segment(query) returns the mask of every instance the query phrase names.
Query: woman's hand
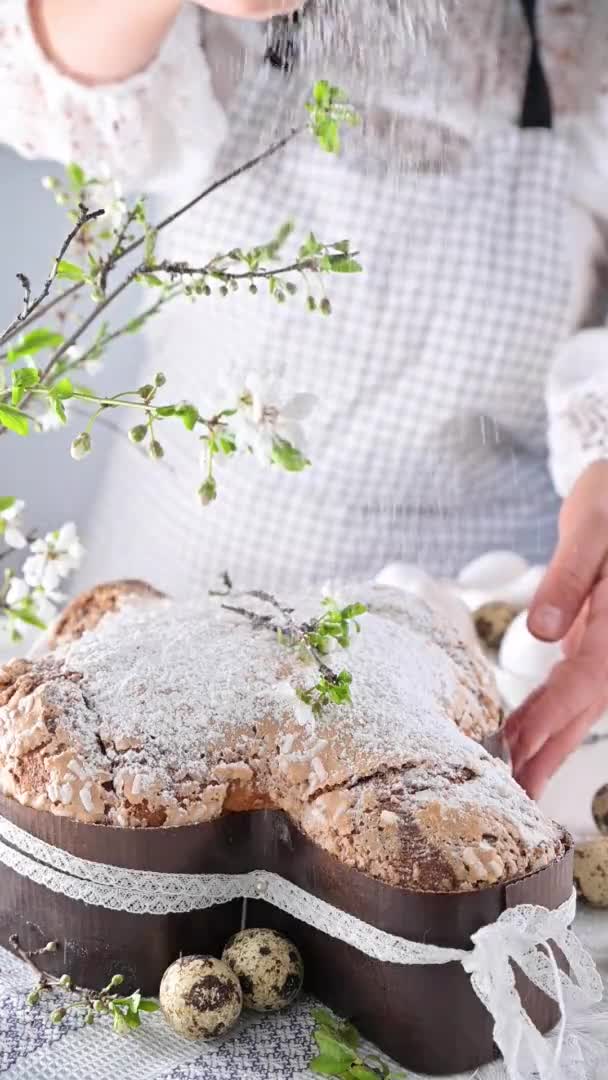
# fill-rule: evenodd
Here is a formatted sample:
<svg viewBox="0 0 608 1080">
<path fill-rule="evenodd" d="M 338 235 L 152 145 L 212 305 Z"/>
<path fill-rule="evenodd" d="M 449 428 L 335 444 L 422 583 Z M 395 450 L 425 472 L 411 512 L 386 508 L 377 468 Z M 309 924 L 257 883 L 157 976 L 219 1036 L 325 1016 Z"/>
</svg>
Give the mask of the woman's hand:
<svg viewBox="0 0 608 1080">
<path fill-rule="evenodd" d="M 516 778 L 532 797 L 538 798 L 549 779 L 584 739 L 592 726 L 608 707 L 608 461 L 600 461 L 588 467 L 563 505 L 560 517 L 560 538 L 556 552 L 531 607 L 528 624 L 531 632 L 541 640 L 555 642 L 564 639 L 564 660 L 555 666 L 548 679 L 509 719 L 507 730 Z"/>
<path fill-rule="evenodd" d="M 87 85 L 97 85 L 121 81 L 146 67 L 156 54 L 182 6 L 181 0 L 90 0 L 28 0 L 34 32 L 41 47 L 51 62 L 66 74 Z M 296 0 L 196 0 L 199 6 L 226 16 L 254 19 L 267 19 L 274 15 L 292 13 L 302 4 Z"/>
</svg>

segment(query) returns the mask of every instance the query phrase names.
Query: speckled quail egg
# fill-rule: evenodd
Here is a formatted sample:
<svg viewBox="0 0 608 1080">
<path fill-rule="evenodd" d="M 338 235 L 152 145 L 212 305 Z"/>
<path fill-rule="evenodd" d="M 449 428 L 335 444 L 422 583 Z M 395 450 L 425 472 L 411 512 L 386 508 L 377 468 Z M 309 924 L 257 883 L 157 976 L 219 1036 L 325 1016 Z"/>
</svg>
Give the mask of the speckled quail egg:
<svg viewBox="0 0 608 1080">
<path fill-rule="evenodd" d="M 262 1012 L 277 1011 L 286 1007 L 295 999 L 302 987 L 304 971 L 302 958 L 296 946 L 280 933 L 270 929 L 253 928 L 241 931 L 231 938 L 224 949 L 222 958 L 233 970 L 238 977 L 242 988 L 244 1004 L 247 1008 Z"/>
<path fill-rule="evenodd" d="M 194 955 L 178 959 L 165 971 L 161 983 L 159 996 L 161 1009 L 169 1025 L 181 1035 L 191 1039 L 218 1037 L 228 1031 L 236 1022 L 242 1010 L 243 999 L 240 982 L 230 967 L 215 957 Z"/>
<path fill-rule="evenodd" d="M 504 602 L 497 601 L 484 604 L 474 613 L 473 618 L 477 634 L 482 643 L 492 650 L 497 651 L 501 644 L 507 630 L 518 614 L 520 609 Z"/>
<path fill-rule="evenodd" d="M 574 877 L 579 894 L 590 904 L 597 907 L 608 908 L 608 836 L 577 844 L 575 851 Z"/>
<path fill-rule="evenodd" d="M 598 829 L 603 835 L 608 835 L 608 784 L 605 784 L 597 790 L 592 801 L 592 812 L 593 818 Z"/>
</svg>

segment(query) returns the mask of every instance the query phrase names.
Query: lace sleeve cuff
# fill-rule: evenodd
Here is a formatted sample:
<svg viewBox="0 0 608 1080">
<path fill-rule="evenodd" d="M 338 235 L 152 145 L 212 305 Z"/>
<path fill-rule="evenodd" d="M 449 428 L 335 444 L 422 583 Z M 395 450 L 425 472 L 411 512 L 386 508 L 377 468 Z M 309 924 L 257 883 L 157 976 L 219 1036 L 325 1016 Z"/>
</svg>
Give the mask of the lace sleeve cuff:
<svg viewBox="0 0 608 1080">
<path fill-rule="evenodd" d="M 548 383 L 547 401 L 549 416 L 549 428 L 548 435 L 551 470 L 556 489 L 564 498 L 570 491 L 583 470 L 597 460 L 608 459 L 608 328 L 582 331 L 569 340 L 560 351 Z"/>
<path fill-rule="evenodd" d="M 176 176 L 198 179 L 207 171 L 226 132 L 224 112 L 214 96 L 208 66 L 200 44 L 199 14 L 196 8 L 185 6 L 155 60 L 142 72 L 121 83 L 97 87 L 83 86 L 58 71 L 44 56 L 35 39 L 24 0 L 3 0 L 0 13 L 0 138 L 25 156 L 81 163 L 85 169 L 106 166 L 109 173 L 127 187 L 153 191 L 168 190 Z"/>
</svg>

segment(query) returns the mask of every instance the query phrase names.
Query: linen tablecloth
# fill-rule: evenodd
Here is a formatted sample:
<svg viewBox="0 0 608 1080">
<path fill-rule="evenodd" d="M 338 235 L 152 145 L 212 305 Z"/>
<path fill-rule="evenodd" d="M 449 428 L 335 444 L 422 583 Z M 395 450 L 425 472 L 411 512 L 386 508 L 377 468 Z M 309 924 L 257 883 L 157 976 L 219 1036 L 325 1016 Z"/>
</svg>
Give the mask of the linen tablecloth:
<svg viewBox="0 0 608 1080">
<path fill-rule="evenodd" d="M 289 1011 L 273 1016 L 247 1017 L 230 1037 L 213 1045 L 187 1042 L 173 1033 L 158 1013 L 144 1017 L 144 1025 L 138 1032 L 123 1036 L 114 1035 L 108 1022 L 103 1019 L 86 1028 L 77 1017 L 57 1026 L 50 1024 L 47 1006 L 29 1007 L 24 999 L 33 981 L 29 969 L 13 955 L 0 949 L 0 1077 L 4 1080 L 308 1080 L 313 1078 L 307 1066 L 314 1054 L 312 1011 L 316 1002 L 306 997 Z M 577 932 L 594 956 L 608 987 L 608 912 L 593 912 L 582 908 L 577 919 Z M 585 1076 L 585 1080 L 605 1080 L 608 1075 L 608 1022 L 590 1016 L 589 1030 L 595 1043 L 600 1045 L 600 1062 Z M 503 1080 L 505 1072 L 499 1063 L 475 1073 L 475 1080 Z M 407 1080 L 416 1080 L 416 1076 L 409 1072 Z"/>
</svg>

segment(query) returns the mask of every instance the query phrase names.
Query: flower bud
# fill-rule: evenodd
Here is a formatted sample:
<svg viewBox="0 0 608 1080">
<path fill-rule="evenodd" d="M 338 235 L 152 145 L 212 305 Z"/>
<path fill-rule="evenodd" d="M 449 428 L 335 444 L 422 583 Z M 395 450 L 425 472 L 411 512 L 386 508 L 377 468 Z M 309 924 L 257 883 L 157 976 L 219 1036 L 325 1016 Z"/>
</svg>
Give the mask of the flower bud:
<svg viewBox="0 0 608 1080">
<path fill-rule="evenodd" d="M 91 1025 L 94 1021 L 95 1017 L 95 1013 L 92 1010 L 88 1010 L 85 1017 L 85 1022 L 87 1025 Z"/>
<path fill-rule="evenodd" d="M 287 281 L 285 285 L 286 290 L 289 294 L 293 296 L 297 293 L 297 286 L 295 283 Z"/>
<path fill-rule="evenodd" d="M 217 485 L 215 480 L 213 477 L 209 477 L 200 487 L 198 493 L 200 501 L 203 506 L 209 506 L 217 497 Z"/>
<path fill-rule="evenodd" d="M 66 1015 L 66 1009 L 62 1008 L 58 1008 L 51 1013 L 50 1019 L 53 1024 L 58 1024 L 62 1022 Z"/>
<path fill-rule="evenodd" d="M 39 1004 L 40 1000 L 40 992 L 38 989 L 34 989 L 28 994 L 26 999 L 28 1005 L 33 1006 Z"/>
<path fill-rule="evenodd" d="M 249 291 L 251 295 L 257 295 L 259 290 L 258 291 L 258 286 L 253 282 L 252 282 L 249 287 Z"/>
<path fill-rule="evenodd" d="M 150 384 L 144 384 L 138 389 L 137 394 L 144 399 L 149 398 L 153 394 L 155 389 L 154 385 Z"/>
<path fill-rule="evenodd" d="M 154 382 L 156 387 L 160 388 L 164 386 L 166 382 L 166 377 L 163 372 L 158 372 L 155 376 Z"/>
<path fill-rule="evenodd" d="M 320 310 L 322 314 L 326 315 L 330 315 L 332 310 L 331 305 L 329 299 L 325 297 L 322 300 L 320 304 Z"/>
<path fill-rule="evenodd" d="M 90 435 L 86 432 L 81 432 L 73 441 L 70 449 L 71 457 L 77 461 L 81 460 L 91 452 L 92 445 Z"/>
<path fill-rule="evenodd" d="M 137 444 L 143 442 L 146 437 L 148 428 L 144 425 L 137 425 L 130 429 L 128 435 L 129 439 L 132 443 Z"/>
<path fill-rule="evenodd" d="M 149 450 L 149 456 L 154 460 L 161 460 L 164 456 L 164 450 L 161 444 L 157 440 L 153 440 L 150 445 Z"/>
<path fill-rule="evenodd" d="M 59 985 L 64 989 L 68 990 L 72 989 L 72 980 L 68 974 L 63 974 L 59 981 Z"/>
<path fill-rule="evenodd" d="M 307 298 L 307 304 L 308 310 L 312 312 L 316 311 L 317 303 L 315 297 L 310 294 Z"/>
<path fill-rule="evenodd" d="M 124 981 L 124 976 L 119 973 L 113 976 L 109 984 L 111 988 L 115 988 L 121 986 Z"/>
</svg>

